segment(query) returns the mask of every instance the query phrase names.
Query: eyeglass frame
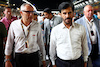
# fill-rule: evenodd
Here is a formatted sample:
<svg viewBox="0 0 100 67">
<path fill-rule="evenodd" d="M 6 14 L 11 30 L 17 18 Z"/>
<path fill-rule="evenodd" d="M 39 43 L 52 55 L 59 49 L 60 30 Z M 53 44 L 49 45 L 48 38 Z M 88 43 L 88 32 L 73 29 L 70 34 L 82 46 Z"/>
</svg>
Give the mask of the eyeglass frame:
<svg viewBox="0 0 100 67">
<path fill-rule="evenodd" d="M 22 12 L 25 12 L 29 14 L 32 13 L 32 14 L 36 12 L 37 11 L 28 11 L 22 10 Z"/>
</svg>

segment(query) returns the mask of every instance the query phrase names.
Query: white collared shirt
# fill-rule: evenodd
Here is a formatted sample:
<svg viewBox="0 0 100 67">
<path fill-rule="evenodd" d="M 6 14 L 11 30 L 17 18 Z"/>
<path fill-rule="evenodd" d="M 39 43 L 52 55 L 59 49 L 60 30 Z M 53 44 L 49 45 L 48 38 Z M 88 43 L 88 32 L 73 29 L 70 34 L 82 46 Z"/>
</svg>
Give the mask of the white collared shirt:
<svg viewBox="0 0 100 67">
<path fill-rule="evenodd" d="M 19 20 L 13 21 L 11 25 L 10 26 L 10 27 L 7 39 L 5 50 L 5 55 L 11 55 L 12 51 L 13 43 L 15 47 L 15 53 L 31 53 L 35 52 L 39 50 L 42 52 L 43 56 L 43 60 L 45 60 L 45 51 L 43 39 L 42 33 L 41 30 L 42 32 L 40 24 L 34 21 L 31 22 L 29 26 L 30 26 L 29 34 L 27 39 L 28 43 L 28 48 L 26 48 L 25 43 L 26 39 L 25 41 L 25 37 L 21 24 L 22 23 L 20 18 Z M 25 26 L 23 27 L 25 31 L 26 32 L 28 31 L 26 30 L 25 30 Z M 14 43 L 15 41 L 15 45 Z"/>
<path fill-rule="evenodd" d="M 96 44 L 97 43 L 97 33 L 96 33 L 96 26 L 95 23 L 93 22 L 93 19 L 91 19 L 91 21 L 88 21 L 88 19 L 85 16 L 86 24 L 87 24 L 87 27 L 89 32 L 89 35 L 92 42 L 92 44 Z M 93 31 L 94 35 L 93 36 L 91 35 L 91 29 Z M 91 26 L 91 27 L 90 27 Z M 92 28 L 91 28 L 92 27 Z"/>
<path fill-rule="evenodd" d="M 53 65 L 55 65 L 55 59 L 56 53 L 58 57 L 63 60 L 74 60 L 79 58 L 82 54 L 83 53 L 84 62 L 85 61 L 87 61 L 88 55 L 88 47 L 87 43 L 86 34 L 85 28 L 81 25 L 77 24 L 73 22 L 72 27 L 71 25 L 70 29 L 66 28 L 64 24 L 62 23 L 56 26 L 52 29 L 50 41 L 50 58 L 52 62 Z"/>
</svg>

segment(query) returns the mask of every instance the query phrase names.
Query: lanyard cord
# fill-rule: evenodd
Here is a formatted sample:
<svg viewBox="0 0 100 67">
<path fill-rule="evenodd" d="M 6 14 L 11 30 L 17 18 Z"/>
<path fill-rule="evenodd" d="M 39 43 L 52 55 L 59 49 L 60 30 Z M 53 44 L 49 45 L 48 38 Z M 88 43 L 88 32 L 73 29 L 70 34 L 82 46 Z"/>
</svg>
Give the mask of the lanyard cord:
<svg viewBox="0 0 100 67">
<path fill-rule="evenodd" d="M 92 30 L 92 26 L 93 26 L 93 21 L 90 22 L 90 23 L 86 20 L 91 30 Z M 91 23 L 91 24 L 90 23 Z"/>
<path fill-rule="evenodd" d="M 21 22 L 21 24 L 23 31 L 26 41 L 29 35 L 31 25 L 34 25 L 32 24 L 30 25 L 28 29 L 28 33 L 29 34 L 25 35 L 24 27 L 23 29 L 23 24 Z M 34 26 L 36 23 L 35 21 Z"/>
<path fill-rule="evenodd" d="M 21 24 L 23 31 L 26 41 L 27 39 L 29 34 L 30 29 L 30 25 L 28 29 L 28 34 L 26 35 L 25 36 L 25 31 L 23 27 L 22 22 Z"/>
</svg>

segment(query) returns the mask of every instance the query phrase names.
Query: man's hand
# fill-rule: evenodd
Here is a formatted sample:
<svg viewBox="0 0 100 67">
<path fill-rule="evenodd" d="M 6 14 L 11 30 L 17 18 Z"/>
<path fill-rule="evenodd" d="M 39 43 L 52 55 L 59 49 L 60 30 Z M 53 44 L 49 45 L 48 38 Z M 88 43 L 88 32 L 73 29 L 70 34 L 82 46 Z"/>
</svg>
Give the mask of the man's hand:
<svg viewBox="0 0 100 67">
<path fill-rule="evenodd" d="M 43 67 L 46 67 L 46 62 L 44 61 L 42 61 L 43 65 Z"/>
<path fill-rule="evenodd" d="M 84 67 L 87 67 L 87 62 L 84 62 Z"/>
<path fill-rule="evenodd" d="M 11 62 L 10 61 L 6 61 L 5 63 L 5 67 L 13 67 Z"/>
</svg>

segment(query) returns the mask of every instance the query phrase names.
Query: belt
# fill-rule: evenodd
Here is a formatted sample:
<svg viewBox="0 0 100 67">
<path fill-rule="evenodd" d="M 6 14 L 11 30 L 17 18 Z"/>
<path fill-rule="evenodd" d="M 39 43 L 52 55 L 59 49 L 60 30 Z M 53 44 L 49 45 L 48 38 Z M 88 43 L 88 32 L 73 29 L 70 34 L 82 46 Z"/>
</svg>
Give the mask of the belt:
<svg viewBox="0 0 100 67">
<path fill-rule="evenodd" d="M 83 59 L 81 55 L 78 59 L 72 60 L 65 60 L 61 59 L 58 57 L 56 58 L 62 60 L 60 61 L 71 62 L 75 62 L 81 60 L 79 59 Z"/>
<path fill-rule="evenodd" d="M 14 53 L 17 54 L 36 54 L 40 51 L 35 51 L 37 52 L 27 53 L 22 52 L 18 53 Z"/>
</svg>

